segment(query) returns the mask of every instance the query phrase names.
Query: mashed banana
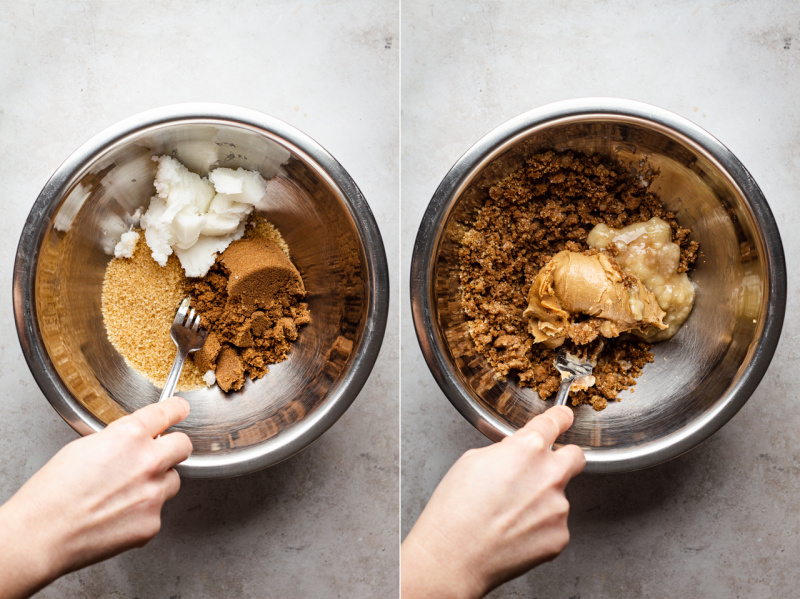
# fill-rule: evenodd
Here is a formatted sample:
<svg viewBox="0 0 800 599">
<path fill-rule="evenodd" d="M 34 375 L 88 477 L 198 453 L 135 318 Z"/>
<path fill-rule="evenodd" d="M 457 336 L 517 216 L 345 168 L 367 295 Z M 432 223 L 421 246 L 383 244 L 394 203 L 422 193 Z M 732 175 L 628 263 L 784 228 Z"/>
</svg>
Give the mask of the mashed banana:
<svg viewBox="0 0 800 599">
<path fill-rule="evenodd" d="M 645 222 L 635 223 L 617 230 L 602 223 L 595 226 L 588 235 L 587 242 L 590 247 L 605 250 L 611 250 L 616 260 L 623 269 L 639 278 L 642 282 L 655 296 L 661 309 L 667 313 L 664 322 L 667 326 L 662 330 L 652 327 L 638 334 L 651 342 L 662 341 L 672 337 L 690 314 L 694 300 L 694 288 L 685 272 L 680 272 L 681 248 L 673 242 L 671 226 L 660 218 L 653 218 Z"/>
</svg>

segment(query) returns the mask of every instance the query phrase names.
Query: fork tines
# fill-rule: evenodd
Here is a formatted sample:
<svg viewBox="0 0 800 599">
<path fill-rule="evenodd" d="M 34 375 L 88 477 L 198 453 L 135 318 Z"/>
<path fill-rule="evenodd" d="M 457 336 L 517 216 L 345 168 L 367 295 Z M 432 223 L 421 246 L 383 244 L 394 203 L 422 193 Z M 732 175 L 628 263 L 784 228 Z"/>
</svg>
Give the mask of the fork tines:
<svg viewBox="0 0 800 599">
<path fill-rule="evenodd" d="M 191 298 L 185 298 L 181 303 L 175 317 L 173 324 L 189 328 L 193 331 L 197 331 L 199 327 L 201 318 L 200 314 L 196 312 L 194 308 L 189 309 Z"/>
<path fill-rule="evenodd" d="M 188 298 L 183 299 L 176 313 L 173 323 L 175 325 L 182 325 L 184 322 L 187 314 L 189 310 L 191 299 L 187 297 Z M 191 312 L 194 313 L 194 310 Z"/>
</svg>

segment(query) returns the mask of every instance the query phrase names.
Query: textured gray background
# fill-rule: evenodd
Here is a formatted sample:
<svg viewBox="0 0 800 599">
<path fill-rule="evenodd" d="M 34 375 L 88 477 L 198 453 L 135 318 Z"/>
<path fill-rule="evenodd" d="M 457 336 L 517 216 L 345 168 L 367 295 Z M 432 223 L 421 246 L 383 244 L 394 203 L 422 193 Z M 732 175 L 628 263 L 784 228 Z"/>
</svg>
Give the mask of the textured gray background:
<svg viewBox="0 0 800 599">
<path fill-rule="evenodd" d="M 396 0 L 287 3 L 283 2 L 133 1 L 17 2 L 0 2 L 0 167 L 5 213 L 0 222 L 0 285 L 7 291 L 0 315 L 3 402 L 0 411 L 0 502 L 9 497 L 30 475 L 75 434 L 49 406 L 28 371 L 14 332 L 11 301 L 11 275 L 17 240 L 32 203 L 55 168 L 85 140 L 116 121 L 151 107 L 186 101 L 224 102 L 256 109 L 286 121 L 315 139 L 343 164 L 360 187 L 376 215 L 390 259 L 392 281 L 397 281 L 399 124 L 398 119 L 399 8 Z M 38 598 L 89 598 L 390 597 L 398 595 L 398 304 L 393 299 L 385 342 L 371 378 L 348 412 L 309 449 L 270 470 L 230 480 L 185 481 L 180 494 L 165 507 L 162 532 L 147 546 L 64 578 L 38 594 Z"/>
<path fill-rule="evenodd" d="M 119 119 L 158 105 L 197 100 L 229 102 L 271 113 L 314 137 L 347 168 L 370 202 L 383 233 L 395 286 L 386 341 L 370 382 L 345 416 L 311 448 L 270 470 L 229 481 L 186 481 L 179 496 L 166 506 L 163 530 L 151 545 L 66 577 L 38 597 L 396 597 L 398 308 L 402 316 L 403 534 L 408 530 L 441 476 L 464 450 L 487 442 L 450 407 L 424 365 L 410 322 L 407 274 L 415 231 L 434 188 L 457 158 L 484 133 L 515 115 L 551 101 L 591 95 L 619 96 L 650 102 L 687 117 L 715 135 L 738 156 L 760 184 L 780 225 L 789 265 L 789 315 L 797 312 L 795 265 L 799 168 L 800 8 L 793 2 L 475 2 L 402 0 L 402 179 L 398 179 L 398 1 L 239 4 L 233 9 L 217 2 L 127 2 L 120 5 L 96 1 L 16 3 L 2 0 L 0 26 L 0 166 L 8 212 L 0 225 L 0 275 L 9 294 L 0 321 L 6 334 L 0 344 L 6 398 L 0 411 L 0 501 L 6 498 L 75 433 L 52 411 L 28 373 L 14 333 L 10 298 L 11 272 L 17 237 L 34 198 L 58 164 L 84 140 Z M 647 471 L 619 476 L 582 476 L 570 486 L 572 543 L 559 559 L 499 589 L 493 597 L 752 597 L 793 596 L 800 581 L 798 515 L 800 417 L 792 377 L 798 355 L 799 326 L 789 319 L 768 376 L 742 411 L 706 444 L 680 459 Z M 402 219 L 398 232 L 398 181 L 402 183 Z"/>
<path fill-rule="evenodd" d="M 451 406 L 433 380 L 420 353 L 412 327 L 407 292 L 411 248 L 423 211 L 442 177 L 463 152 L 488 131 L 516 115 L 549 102 L 585 96 L 615 96 L 648 102 L 676 112 L 705 128 L 733 151 L 758 181 L 780 225 L 789 269 L 788 317 L 776 355 L 763 382 L 744 408 L 713 438 L 684 457 L 647 471 L 617 476 L 581 476 L 570 485 L 572 543 L 558 559 L 498 589 L 491 597 L 605 598 L 650 597 L 792 597 L 800 583 L 800 478 L 800 413 L 795 382 L 800 326 L 791 316 L 797 313 L 798 193 L 800 186 L 800 76 L 800 5 L 793 1 L 685 2 L 592 1 L 478 2 L 404 0 L 402 4 L 402 332 L 402 534 L 408 531 L 440 478 L 464 450 L 488 443 Z"/>
</svg>

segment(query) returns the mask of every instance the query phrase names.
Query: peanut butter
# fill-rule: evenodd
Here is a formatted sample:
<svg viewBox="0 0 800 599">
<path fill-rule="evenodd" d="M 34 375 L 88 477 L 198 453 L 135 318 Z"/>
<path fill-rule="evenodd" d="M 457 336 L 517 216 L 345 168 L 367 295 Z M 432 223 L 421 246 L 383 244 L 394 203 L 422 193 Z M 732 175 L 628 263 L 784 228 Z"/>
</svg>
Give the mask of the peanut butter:
<svg viewBox="0 0 800 599">
<path fill-rule="evenodd" d="M 622 270 L 617 262 L 602 253 L 591 255 L 564 250 L 560 252 L 540 270 L 529 291 L 528 304 L 522 315 L 528 319 L 528 329 L 535 343 L 542 343 L 552 348 L 562 345 L 567 337 L 581 345 L 592 341 L 599 336 L 610 338 L 635 329 L 642 331 L 650 327 L 666 328 L 663 319 L 665 315 L 654 296 L 637 277 Z M 577 317 L 582 315 L 589 316 L 575 327 Z"/>
</svg>

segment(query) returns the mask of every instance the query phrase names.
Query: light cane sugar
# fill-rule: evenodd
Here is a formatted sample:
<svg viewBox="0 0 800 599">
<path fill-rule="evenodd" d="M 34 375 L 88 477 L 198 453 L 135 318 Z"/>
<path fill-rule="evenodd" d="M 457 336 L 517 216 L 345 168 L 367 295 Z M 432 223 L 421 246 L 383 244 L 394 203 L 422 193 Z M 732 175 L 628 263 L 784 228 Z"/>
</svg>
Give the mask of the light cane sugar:
<svg viewBox="0 0 800 599">
<path fill-rule="evenodd" d="M 103 316 L 108 338 L 130 366 L 160 388 L 166 380 L 176 355 L 176 347 L 170 336 L 170 330 L 178 306 L 184 297 L 185 276 L 178 260 L 174 255 L 170 256 L 163 267 L 153 260 L 141 235 L 137 241 L 131 258 L 117 258 L 109 262 L 104 279 L 101 302 Z M 205 387 L 203 375 L 191 361 L 187 360 L 176 388 L 181 391 Z"/>
</svg>

